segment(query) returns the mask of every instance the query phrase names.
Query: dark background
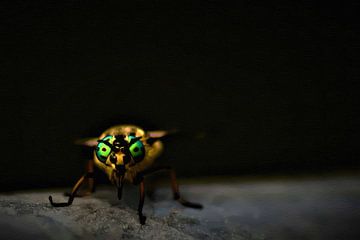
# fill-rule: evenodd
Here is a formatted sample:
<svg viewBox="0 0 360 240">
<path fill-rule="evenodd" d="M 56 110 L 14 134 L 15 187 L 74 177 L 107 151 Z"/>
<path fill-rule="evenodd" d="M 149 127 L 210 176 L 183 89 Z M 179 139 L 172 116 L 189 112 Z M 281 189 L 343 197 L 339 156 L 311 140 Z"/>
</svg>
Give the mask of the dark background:
<svg viewBox="0 0 360 240">
<path fill-rule="evenodd" d="M 90 152 L 72 143 L 76 138 L 96 136 L 111 125 L 122 123 L 135 123 L 147 129 L 179 129 L 179 134 L 167 139 L 164 159 L 177 168 L 179 177 L 190 177 L 224 175 L 257 175 L 307 173 L 319 174 L 334 171 L 359 169 L 359 62 L 358 57 L 359 43 L 358 4 L 336 5 L 308 2 L 294 3 L 290 1 L 274 2 L 239 1 L 235 4 L 210 1 L 171 3 L 164 1 L 138 1 L 130 3 L 89 3 L 85 1 L 61 1 L 54 3 L 32 3 L 21 0 L 15 7 L 4 4 L 1 15 L 5 28 L 2 46 L 6 57 L 2 79 L 6 79 L 1 92 L 4 139 L 7 144 L 3 148 L 0 175 L 2 190 L 36 187 L 69 186 L 81 175 Z"/>
</svg>

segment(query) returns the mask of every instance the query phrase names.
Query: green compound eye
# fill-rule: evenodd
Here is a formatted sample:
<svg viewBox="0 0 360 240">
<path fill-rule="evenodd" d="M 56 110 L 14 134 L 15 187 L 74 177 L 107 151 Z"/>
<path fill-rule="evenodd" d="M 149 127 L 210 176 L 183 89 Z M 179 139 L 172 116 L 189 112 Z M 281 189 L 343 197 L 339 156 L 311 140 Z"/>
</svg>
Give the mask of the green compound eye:
<svg viewBox="0 0 360 240">
<path fill-rule="evenodd" d="M 130 143 L 130 148 L 129 146 L 130 153 L 133 158 L 136 162 L 140 161 L 144 158 L 145 154 L 145 151 L 143 143 L 138 139 L 134 136 L 130 136 L 132 135 L 128 136 L 128 139 Z"/>
<path fill-rule="evenodd" d="M 135 137 L 135 135 L 131 135 L 127 136 L 127 140 L 122 140 L 124 141 L 122 144 L 120 140 L 113 136 L 109 135 L 108 135 L 103 138 L 99 140 L 95 150 L 96 155 L 99 161 L 105 163 L 107 159 L 112 152 L 115 152 L 120 151 L 120 147 L 123 147 L 125 149 L 123 153 L 128 154 L 128 156 L 131 155 L 135 162 L 140 162 L 145 156 L 145 149 L 143 144 L 140 140 L 141 137 Z"/>
<path fill-rule="evenodd" d="M 99 140 L 99 142 L 95 150 L 97 158 L 102 162 L 105 162 L 108 157 L 110 154 L 112 150 L 111 147 L 112 142 L 114 141 L 113 136 L 107 135 L 109 136 L 104 137 L 103 139 Z"/>
</svg>

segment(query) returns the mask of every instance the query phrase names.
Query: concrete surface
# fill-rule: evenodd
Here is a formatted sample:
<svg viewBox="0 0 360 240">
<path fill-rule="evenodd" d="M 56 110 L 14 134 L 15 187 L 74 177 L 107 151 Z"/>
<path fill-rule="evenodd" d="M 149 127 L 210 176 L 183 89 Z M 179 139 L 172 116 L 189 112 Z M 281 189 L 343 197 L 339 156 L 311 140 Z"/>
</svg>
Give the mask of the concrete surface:
<svg viewBox="0 0 360 240">
<path fill-rule="evenodd" d="M 201 202 L 204 206 L 203 210 L 184 208 L 176 202 L 171 200 L 171 192 L 169 188 L 162 187 L 156 190 L 152 198 L 145 200 L 144 213 L 148 218 L 145 226 L 141 226 L 136 215 L 137 197 L 137 187 L 127 186 L 124 190 L 124 199 L 119 202 L 116 197 L 116 190 L 110 186 L 98 186 L 96 193 L 91 196 L 75 199 L 72 206 L 64 208 L 52 208 L 48 201 L 48 194 L 52 195 L 55 201 L 66 201 L 62 194 L 66 189 L 37 190 L 22 192 L 4 193 L 0 194 L 0 239 L 187 239 L 303 239 L 342 239 L 351 240 L 360 239 L 360 177 L 335 177 L 321 179 L 275 179 L 270 180 L 218 182 L 183 184 L 179 187 L 184 196 L 191 201 Z"/>
</svg>

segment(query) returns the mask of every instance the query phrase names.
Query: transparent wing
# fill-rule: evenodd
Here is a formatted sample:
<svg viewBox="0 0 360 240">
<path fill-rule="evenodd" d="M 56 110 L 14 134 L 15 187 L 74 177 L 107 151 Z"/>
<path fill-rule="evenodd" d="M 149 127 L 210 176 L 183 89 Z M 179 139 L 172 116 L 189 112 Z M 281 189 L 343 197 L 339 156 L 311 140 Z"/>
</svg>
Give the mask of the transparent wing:
<svg viewBox="0 0 360 240">
<path fill-rule="evenodd" d="M 77 145 L 81 145 L 90 147 L 94 147 L 97 146 L 98 142 L 98 138 L 81 138 L 83 139 L 78 139 L 73 142 Z"/>
</svg>

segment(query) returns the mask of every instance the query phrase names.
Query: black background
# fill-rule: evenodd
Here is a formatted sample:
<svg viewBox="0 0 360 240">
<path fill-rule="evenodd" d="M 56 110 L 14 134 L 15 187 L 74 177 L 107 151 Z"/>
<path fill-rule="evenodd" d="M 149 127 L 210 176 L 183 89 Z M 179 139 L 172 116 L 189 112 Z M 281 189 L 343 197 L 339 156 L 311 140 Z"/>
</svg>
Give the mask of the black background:
<svg viewBox="0 0 360 240">
<path fill-rule="evenodd" d="M 359 165 L 359 65 L 358 55 L 359 43 L 358 4 L 327 5 L 310 2 L 293 3 L 289 1 L 275 2 L 238 1 L 234 3 L 224 3 L 220 1 L 208 1 L 173 3 L 166 1 L 137 1 L 130 3 L 90 3 L 86 1 L 59 1 L 55 3 L 33 3 L 21 1 L 15 6 L 2 6 L 3 42 L 5 56 L 3 77 L 6 81 L 1 90 L 4 139 L 8 146 L 4 147 L 1 162 L 1 182 L 4 190 L 21 188 L 71 185 L 83 171 L 89 152 L 71 142 L 78 138 L 96 136 L 111 125 L 122 123 L 135 123 L 147 129 L 178 129 L 180 133 L 168 139 L 164 160 L 175 166 L 180 177 L 219 175 L 321 173 L 336 170 L 358 169 Z"/>
</svg>

